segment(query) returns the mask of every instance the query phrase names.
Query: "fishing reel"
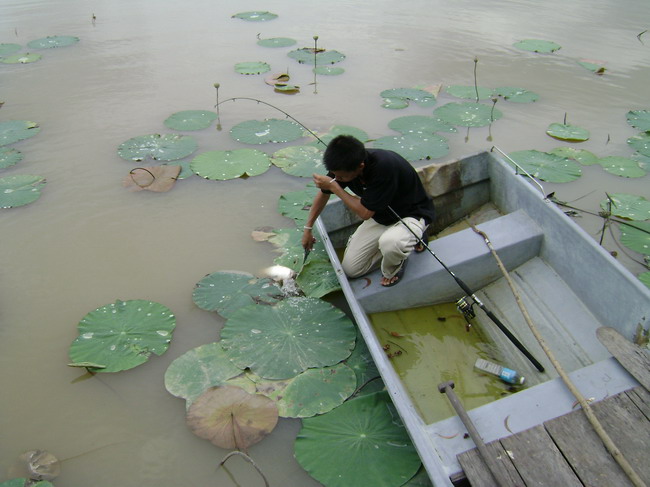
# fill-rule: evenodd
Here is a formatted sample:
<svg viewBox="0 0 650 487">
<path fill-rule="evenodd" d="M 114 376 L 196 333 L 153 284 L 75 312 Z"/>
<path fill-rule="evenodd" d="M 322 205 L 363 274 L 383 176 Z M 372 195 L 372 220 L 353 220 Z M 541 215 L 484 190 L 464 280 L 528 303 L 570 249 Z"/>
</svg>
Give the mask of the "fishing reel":
<svg viewBox="0 0 650 487">
<path fill-rule="evenodd" d="M 465 296 L 456 301 L 456 307 L 459 312 L 462 313 L 466 321 L 466 330 L 469 331 L 472 325 L 471 320 L 475 318 L 475 313 L 473 307 L 474 303 L 469 301 L 469 296 Z"/>
</svg>

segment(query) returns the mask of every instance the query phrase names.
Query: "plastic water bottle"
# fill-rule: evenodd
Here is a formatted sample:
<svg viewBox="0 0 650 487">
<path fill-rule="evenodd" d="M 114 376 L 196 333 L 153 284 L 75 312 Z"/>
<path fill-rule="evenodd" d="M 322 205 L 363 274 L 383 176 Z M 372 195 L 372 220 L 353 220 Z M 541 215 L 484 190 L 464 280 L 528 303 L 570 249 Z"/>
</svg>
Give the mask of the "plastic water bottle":
<svg viewBox="0 0 650 487">
<path fill-rule="evenodd" d="M 492 362 L 480 358 L 476 360 L 474 367 L 477 369 L 495 376 L 507 383 L 517 385 L 523 385 L 525 381 L 524 377 L 519 375 L 517 371 L 506 367 L 501 366 Z"/>
</svg>

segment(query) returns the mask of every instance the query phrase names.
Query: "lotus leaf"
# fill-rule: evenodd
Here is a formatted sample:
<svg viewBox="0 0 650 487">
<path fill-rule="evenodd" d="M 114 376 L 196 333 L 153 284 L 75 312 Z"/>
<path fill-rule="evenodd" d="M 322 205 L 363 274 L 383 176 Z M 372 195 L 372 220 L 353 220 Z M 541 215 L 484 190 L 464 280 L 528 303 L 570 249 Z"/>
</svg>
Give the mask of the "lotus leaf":
<svg viewBox="0 0 650 487">
<path fill-rule="evenodd" d="M 395 118 L 388 123 L 388 127 L 403 134 L 413 133 L 426 134 L 431 134 L 437 132 L 457 132 L 456 128 L 443 121 L 430 116 L 416 115 L 412 115 Z"/>
<path fill-rule="evenodd" d="M 645 272 L 643 273 L 642 273 L 637 276 L 642 283 L 647 287 L 650 288 L 650 272 Z"/>
<path fill-rule="evenodd" d="M 288 268 L 298 273 L 305 267 L 305 253 L 301 243 L 303 232 L 302 228 L 293 228 L 289 229 L 281 229 L 273 230 L 267 234 L 265 240 L 274 245 L 282 255 L 274 260 L 274 264 Z M 315 228 L 314 233 L 317 240 L 309 255 L 307 262 L 323 261 L 329 263 L 329 259 L 327 253 L 320 237 Z M 320 280 L 320 276 L 314 276 L 315 280 Z"/>
<path fill-rule="evenodd" d="M 11 479 L 0 483 L 0 487 L 23 487 L 28 484 L 31 487 L 55 487 L 52 483 L 48 481 L 38 481 L 34 483 L 33 481 L 27 478 L 17 478 Z"/>
<path fill-rule="evenodd" d="M 577 61 L 578 64 L 584 68 L 597 74 L 601 75 L 605 73 L 606 69 L 603 65 L 602 63 L 599 63 L 586 60 L 580 60 L 582 61 Z"/>
<path fill-rule="evenodd" d="M 270 71 L 270 65 L 265 62 L 259 61 L 257 62 L 243 62 L 235 64 L 235 71 L 240 74 L 249 75 L 255 75 L 264 73 Z"/>
<path fill-rule="evenodd" d="M 87 314 L 78 325 L 79 335 L 70 346 L 69 355 L 73 363 L 86 362 L 93 362 L 106 365 L 106 368 L 94 370 L 98 372 L 114 372 L 131 369 L 146 362 L 151 354 L 162 355 L 168 348 L 176 322 L 175 316 L 167 307 L 155 302 L 143 300 L 134 300 L 124 301 L 118 300 L 114 303 L 103 306 Z"/>
<path fill-rule="evenodd" d="M 234 126 L 230 132 L 232 138 L 240 142 L 248 144 L 258 144 L 288 142 L 298 139 L 304 136 L 303 130 L 301 126 L 289 120 L 271 119 L 267 119 L 262 121 L 254 120 L 245 121 Z"/>
<path fill-rule="evenodd" d="M 19 151 L 15 149 L 6 147 L 0 147 L 0 169 L 4 169 L 12 166 L 20 162 L 23 158 L 23 154 Z"/>
<path fill-rule="evenodd" d="M 585 129 L 573 125 L 567 124 L 553 123 L 548 126 L 546 133 L 550 136 L 557 139 L 575 142 L 585 141 L 589 139 L 590 135 L 589 131 Z"/>
<path fill-rule="evenodd" d="M 166 192 L 172 189 L 176 181 L 181 170 L 181 167 L 176 165 L 163 165 L 159 166 L 142 168 L 134 168 L 123 180 L 123 186 L 136 191 L 146 190 L 156 192 Z"/>
<path fill-rule="evenodd" d="M 278 420 L 278 410 L 276 405 L 270 398 L 257 394 L 250 394 L 241 388 L 230 385 L 225 385 L 209 389 L 194 401 L 188 410 L 186 420 L 189 427 L 194 434 L 209 441 L 220 448 L 241 450 L 246 451 L 251 446 L 259 442 L 275 428 Z"/>
<path fill-rule="evenodd" d="M 577 149 L 570 147 L 558 147 L 548 152 L 552 154 L 579 162 L 582 165 L 592 165 L 597 164 L 599 159 L 596 155 L 589 151 L 582 149 Z"/>
<path fill-rule="evenodd" d="M 27 205 L 37 200 L 41 194 L 41 190 L 46 183 L 46 181 L 42 176 L 22 174 L 20 175 L 9 176 L 0 179 L 0 208 L 9 208 Z"/>
<path fill-rule="evenodd" d="M 313 73 L 320 75 L 331 75 L 331 76 L 344 74 L 345 69 L 340 67 L 324 66 L 318 66 L 313 69 Z"/>
<path fill-rule="evenodd" d="M 562 47 L 560 45 L 554 42 L 550 41 L 533 39 L 526 39 L 516 42 L 514 45 L 514 47 L 527 51 L 535 52 L 540 53 L 551 53 L 557 51 Z"/>
<path fill-rule="evenodd" d="M 539 95 L 533 92 L 523 89 L 511 87 L 499 87 L 494 90 L 495 94 L 501 97 L 505 100 L 512 102 L 523 103 L 535 102 L 539 99 Z"/>
<path fill-rule="evenodd" d="M 274 73 L 276 74 L 268 75 L 265 79 L 265 83 L 271 86 L 274 86 L 278 84 L 283 84 L 288 82 L 290 78 L 289 74 L 283 73 Z"/>
<path fill-rule="evenodd" d="M 222 385 L 228 380 L 241 374 L 242 370 L 236 367 L 227 357 L 220 343 L 209 343 L 190 350 L 173 361 L 167 369 L 164 376 L 164 381 L 167 391 L 174 396 L 184 398 L 190 403 L 211 387 Z"/>
<path fill-rule="evenodd" d="M 191 176 L 194 176 L 194 174 L 190 167 L 191 161 L 187 160 L 185 161 L 180 161 L 170 164 L 166 163 L 162 164 L 163 166 L 167 165 L 172 166 L 178 166 L 181 168 L 179 173 L 176 179 L 180 180 L 185 179 Z"/>
<path fill-rule="evenodd" d="M 29 121 L 19 121 L 15 120 L 11 121 L 0 122 L 0 146 L 9 145 L 18 141 L 30 138 L 36 135 L 40 132 L 40 128 L 37 123 Z"/>
<path fill-rule="evenodd" d="M 638 221 L 631 224 L 620 224 L 621 238 L 621 243 L 630 249 L 645 255 L 650 255 L 650 222 L 644 221 Z"/>
<path fill-rule="evenodd" d="M 0 62 L 6 64 L 23 64 L 32 63 L 40 60 L 43 57 L 37 53 L 25 53 L 23 54 L 18 54 L 6 57 L 0 58 Z"/>
<path fill-rule="evenodd" d="M 435 134 L 410 133 L 399 136 L 387 136 L 379 138 L 372 143 L 372 147 L 390 150 L 398 153 L 409 161 L 414 161 L 424 159 L 436 159 L 444 156 L 448 154 L 449 150 L 447 139 Z"/>
<path fill-rule="evenodd" d="M 208 127 L 218 118 L 216 113 L 211 111 L 197 110 L 187 110 L 174 113 L 165 120 L 164 124 L 172 130 L 191 131 L 201 130 Z"/>
<path fill-rule="evenodd" d="M 384 98 L 384 102 L 381 106 L 388 109 L 401 109 L 408 108 L 409 104 L 408 100 L 400 98 Z"/>
<path fill-rule="evenodd" d="M 227 318 L 240 308 L 253 304 L 271 305 L 283 298 L 281 290 L 272 280 L 264 278 L 259 279 L 249 273 L 228 271 L 219 271 L 206 276 L 196 284 L 192 297 L 194 302 L 199 308 L 209 311 L 214 311 Z"/>
<path fill-rule="evenodd" d="M 297 225 L 302 226 L 304 221 L 306 221 L 314 197 L 319 190 L 315 186 L 311 185 L 304 190 L 286 193 L 281 195 L 278 202 L 278 212 L 284 216 L 295 220 Z"/>
<path fill-rule="evenodd" d="M 150 134 L 131 138 L 120 145 L 117 152 L 120 157 L 128 161 L 134 161 L 139 162 L 143 161 L 148 157 L 154 160 L 165 161 L 171 161 L 181 159 L 191 154 L 197 149 L 198 145 L 196 139 L 191 136 L 186 135 L 168 134 L 163 135 L 157 134 Z"/>
<path fill-rule="evenodd" d="M 637 129 L 642 131 L 649 132 L 650 130 L 650 110 L 632 110 L 627 113 L 626 117 L 628 124 Z"/>
<path fill-rule="evenodd" d="M 232 18 L 237 18 L 248 21 L 267 21 L 272 20 L 278 17 L 278 15 L 267 11 L 250 11 L 238 13 L 232 16 Z"/>
<path fill-rule="evenodd" d="M 357 336 L 355 348 L 345 362 L 355 373 L 357 380 L 357 387 L 360 388 L 365 384 L 374 379 L 380 376 L 379 372 L 367 346 L 359 330 L 357 328 Z M 383 387 L 383 383 L 380 379 L 375 381 Z"/>
<path fill-rule="evenodd" d="M 355 327 L 342 311 L 324 301 L 313 298 L 289 298 L 271 307 L 247 306 L 232 314 L 226 322 L 221 332 L 221 342 L 231 360 L 241 368 L 249 368 L 259 376 L 269 379 L 285 379 L 295 376 L 309 368 L 330 366 L 334 365 L 348 357 L 354 347 L 355 337 Z"/>
<path fill-rule="evenodd" d="M 494 94 L 494 89 L 479 86 L 477 87 L 471 86 L 451 85 L 446 88 L 447 93 L 458 98 L 469 99 L 476 99 L 478 90 L 478 99 L 490 99 Z"/>
<path fill-rule="evenodd" d="M 294 94 L 299 92 L 300 90 L 299 86 L 287 84 L 276 84 L 274 87 L 275 91 L 279 93 L 290 94 Z"/>
<path fill-rule="evenodd" d="M 627 142 L 631 147 L 642 155 L 650 157 L 650 133 L 646 132 L 643 132 L 627 139 Z"/>
<path fill-rule="evenodd" d="M 597 161 L 603 168 L 603 169 L 609 173 L 622 177 L 633 178 L 639 178 L 645 176 L 646 172 L 640 167 L 638 162 L 629 158 L 613 156 L 601 158 Z"/>
<path fill-rule="evenodd" d="M 481 103 L 465 102 L 452 102 L 437 108 L 433 111 L 433 115 L 437 118 L 456 126 L 473 127 L 477 127 L 489 125 L 494 121 L 502 117 L 502 113 L 497 109 Z"/>
<path fill-rule="evenodd" d="M 80 39 L 74 36 L 49 36 L 44 38 L 34 40 L 27 43 L 27 46 L 32 49 L 41 49 L 61 47 L 65 47 L 77 43 Z"/>
<path fill-rule="evenodd" d="M 290 52 L 289 51 L 288 56 L 302 64 L 324 65 L 333 64 L 343 61 L 345 59 L 345 55 L 332 49 L 331 51 L 311 48 L 301 48 Z"/>
<path fill-rule="evenodd" d="M 3 57 L 11 55 L 21 50 L 21 45 L 12 43 L 0 43 L 0 57 Z"/>
<path fill-rule="evenodd" d="M 326 414 L 302 420 L 302 426 L 294 445 L 294 454 L 298 462 L 310 475 L 327 487 L 346 487 L 354 485 L 367 485 L 387 487 L 401 486 L 416 474 L 421 464 L 420 460 L 404 427 L 398 424 L 389 407 L 390 399 L 387 393 L 381 392 L 352 399 Z"/>
<path fill-rule="evenodd" d="M 436 101 L 436 97 L 431 92 L 416 88 L 396 88 L 394 89 L 388 89 L 381 92 L 380 96 L 385 99 L 395 100 L 394 99 L 406 101 L 407 103 L 411 101 L 422 107 L 429 107 L 435 105 Z"/>
<path fill-rule="evenodd" d="M 549 153 L 532 150 L 525 150 L 512 153 L 508 155 L 533 176 L 544 181 L 555 183 L 560 183 L 573 181 L 579 178 L 582 174 L 581 169 L 579 164 L 571 160 Z"/>
<path fill-rule="evenodd" d="M 647 172 L 650 172 L 650 156 L 644 155 L 638 152 L 636 152 L 632 154 L 631 158 L 636 161 L 637 161 L 640 167 Z"/>
<path fill-rule="evenodd" d="M 323 152 L 316 147 L 312 146 L 292 146 L 276 151 L 273 155 L 271 160 L 273 164 L 281 169 L 286 173 L 295 176 L 309 178 L 315 173 L 322 174 L 327 174 L 322 161 Z"/>
<path fill-rule="evenodd" d="M 327 145 L 334 138 L 339 135 L 350 135 L 365 143 L 369 138 L 368 134 L 363 130 L 352 126 L 342 125 L 334 125 L 327 132 L 319 135 L 319 140 L 314 141 L 312 144 L 320 149 L 325 149 L 324 144 Z"/>
<path fill-rule="evenodd" d="M 296 42 L 294 39 L 282 37 L 278 37 L 274 38 L 260 39 L 257 42 L 258 45 L 265 47 L 277 48 L 280 47 L 287 47 L 296 44 Z"/>
<path fill-rule="evenodd" d="M 336 275 L 336 273 L 329 260 L 321 260 L 314 257 L 310 254 L 306 263 L 301 269 L 296 281 L 300 288 L 307 297 L 320 298 L 332 292 L 341 290 L 340 284 Z"/>
<path fill-rule="evenodd" d="M 249 176 L 254 176 L 262 174 L 270 168 L 271 162 L 269 158 L 264 152 L 253 149 L 234 149 L 236 150 L 221 151 L 217 150 L 204 152 L 195 157 L 191 162 L 190 167 L 193 172 L 203 178 L 213 180 L 226 180 Z"/>
<path fill-rule="evenodd" d="M 601 201 L 600 205 L 602 209 L 610 211 L 615 216 L 632 220 L 650 220 L 650 201 L 643 197 L 629 194 L 617 193 L 609 194 L 609 198 Z"/>
</svg>

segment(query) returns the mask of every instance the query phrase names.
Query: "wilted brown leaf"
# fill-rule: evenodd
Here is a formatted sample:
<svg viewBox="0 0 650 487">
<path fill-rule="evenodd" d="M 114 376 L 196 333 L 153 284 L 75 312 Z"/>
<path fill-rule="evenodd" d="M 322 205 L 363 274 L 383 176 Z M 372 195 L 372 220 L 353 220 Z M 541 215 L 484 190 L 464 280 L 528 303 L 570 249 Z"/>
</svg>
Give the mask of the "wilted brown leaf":
<svg viewBox="0 0 650 487">
<path fill-rule="evenodd" d="M 123 186 L 131 189 L 135 191 L 146 190 L 157 192 L 166 192 L 172 189 L 181 171 L 181 167 L 177 165 L 161 165 L 149 167 L 135 168 L 123 179 Z"/>
</svg>

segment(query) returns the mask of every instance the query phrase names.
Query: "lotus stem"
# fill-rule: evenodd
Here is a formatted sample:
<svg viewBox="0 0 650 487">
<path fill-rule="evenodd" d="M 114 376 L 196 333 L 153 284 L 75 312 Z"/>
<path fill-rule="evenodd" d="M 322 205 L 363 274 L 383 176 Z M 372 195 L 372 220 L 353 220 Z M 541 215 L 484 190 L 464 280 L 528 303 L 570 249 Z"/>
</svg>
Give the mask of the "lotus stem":
<svg viewBox="0 0 650 487">
<path fill-rule="evenodd" d="M 491 110 L 490 119 L 492 123 L 494 120 L 494 114 L 495 106 L 498 101 L 498 98 L 494 97 L 496 98 L 492 98 L 493 105 Z"/>
<path fill-rule="evenodd" d="M 270 485 L 266 477 L 259 467 L 256 464 L 250 456 L 238 450 L 235 450 L 227 454 L 225 458 L 220 462 L 219 467 L 223 466 L 228 459 L 233 456 L 236 455 L 242 456 L 245 460 L 252 464 L 257 471 L 263 479 L 265 483 L 265 487 L 269 487 Z"/>
<path fill-rule="evenodd" d="M 474 57 L 474 84 L 476 95 L 476 101 L 478 104 L 479 100 L 479 96 L 477 80 L 477 73 L 478 57 Z"/>
<path fill-rule="evenodd" d="M 216 90 L 216 104 L 215 106 L 217 110 L 217 120 L 216 129 L 221 132 L 222 128 L 220 121 L 219 104 L 220 106 L 219 99 L 219 90 L 220 84 L 218 83 L 214 83 L 214 86 Z"/>
<path fill-rule="evenodd" d="M 139 167 L 132 169 L 129 174 L 130 174 L 131 178 L 135 184 L 141 188 L 146 188 L 150 186 L 155 182 L 156 178 L 154 174 L 152 172 L 145 168 L 144 168 Z M 152 177 L 152 181 L 148 184 L 144 185 L 139 184 L 134 178 L 134 171 L 138 171 L 136 170 L 141 170 L 147 172 Z"/>
</svg>

